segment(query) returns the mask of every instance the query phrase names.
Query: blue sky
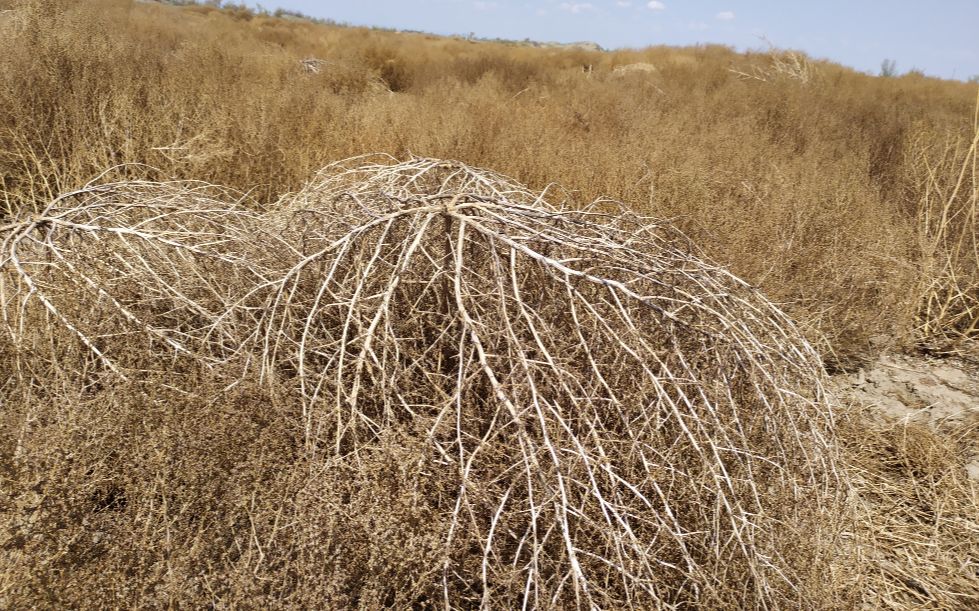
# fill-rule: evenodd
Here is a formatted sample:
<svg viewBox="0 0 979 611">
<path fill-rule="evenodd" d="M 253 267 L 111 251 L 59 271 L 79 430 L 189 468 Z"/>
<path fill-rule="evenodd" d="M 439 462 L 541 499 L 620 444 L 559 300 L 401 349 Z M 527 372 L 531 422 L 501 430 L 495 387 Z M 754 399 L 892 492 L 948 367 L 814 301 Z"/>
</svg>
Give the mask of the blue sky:
<svg viewBox="0 0 979 611">
<path fill-rule="evenodd" d="M 441 34 L 474 34 L 478 36 L 565 42 L 591 40 L 607 48 L 718 43 L 743 49 L 767 47 L 763 38 L 782 48 L 800 49 L 817 58 L 828 58 L 867 72 L 878 73 L 883 59 L 896 60 L 899 73 L 915 68 L 934 76 L 963 79 L 979 74 L 979 0 L 825 0 L 821 1 L 701 0 L 267 0 L 261 4 L 267 9 L 284 8 L 353 24 L 420 30 Z"/>
</svg>

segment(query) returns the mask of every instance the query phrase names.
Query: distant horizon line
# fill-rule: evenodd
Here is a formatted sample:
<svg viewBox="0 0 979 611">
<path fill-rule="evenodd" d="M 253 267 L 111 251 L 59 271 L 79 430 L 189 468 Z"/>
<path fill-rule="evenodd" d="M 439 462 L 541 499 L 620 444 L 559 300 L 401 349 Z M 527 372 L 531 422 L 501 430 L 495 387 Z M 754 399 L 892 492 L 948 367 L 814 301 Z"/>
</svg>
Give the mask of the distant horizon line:
<svg viewBox="0 0 979 611">
<path fill-rule="evenodd" d="M 803 49 L 777 46 L 762 35 L 758 37 L 760 42 L 768 44 L 769 48 L 732 45 L 728 43 L 701 41 L 681 45 L 651 42 L 641 46 L 613 46 L 586 39 L 570 40 L 540 40 L 528 37 L 520 39 L 499 36 L 477 35 L 475 31 L 464 33 L 403 28 L 365 23 L 358 23 L 311 15 L 295 9 L 279 8 L 270 9 L 257 2 L 249 4 L 230 4 L 215 6 L 206 0 L 136 0 L 140 2 L 177 6 L 210 6 L 218 10 L 245 9 L 256 14 L 278 18 L 304 20 L 312 23 L 337 27 L 360 28 L 403 34 L 416 34 L 481 42 L 491 42 L 507 44 L 527 44 L 534 47 L 588 45 L 593 52 L 639 51 L 649 48 L 664 47 L 681 49 L 712 46 L 725 48 L 737 53 L 770 53 L 774 51 L 800 53 L 812 60 L 828 62 L 867 76 L 886 77 L 919 76 L 932 79 L 970 84 L 979 83 L 979 74 L 960 77 L 953 68 L 951 76 L 929 74 L 926 70 L 914 66 L 902 72 L 897 72 L 895 60 L 882 57 L 880 69 L 862 69 L 840 60 L 822 56 L 817 56 Z M 888 75 L 888 64 L 893 72 Z"/>
</svg>

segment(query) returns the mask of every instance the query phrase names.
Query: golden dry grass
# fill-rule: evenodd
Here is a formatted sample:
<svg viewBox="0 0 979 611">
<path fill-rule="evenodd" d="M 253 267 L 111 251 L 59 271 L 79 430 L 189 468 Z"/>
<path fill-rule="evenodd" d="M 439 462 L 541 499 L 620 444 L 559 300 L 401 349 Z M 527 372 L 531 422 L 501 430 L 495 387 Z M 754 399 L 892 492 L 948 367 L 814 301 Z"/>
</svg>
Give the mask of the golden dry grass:
<svg viewBox="0 0 979 611">
<path fill-rule="evenodd" d="M 444 603 L 445 607 L 613 608 L 819 606 L 842 597 L 817 575 L 848 563 L 835 547 L 845 519 L 846 473 L 841 471 L 819 357 L 788 318 L 750 286 L 700 255 L 688 239 L 665 223 L 636 215 L 608 200 L 579 211 L 492 172 L 435 160 L 371 163 L 359 159 L 329 166 L 301 191 L 286 197 L 259 216 L 224 192 L 194 183 L 125 183 L 93 185 L 58 198 L 39 213 L 0 227 L 0 298 L 14 405 L 23 405 L 38 387 L 56 381 L 98 397 L 106 386 L 141 382 L 192 397 L 202 377 L 229 390 L 258 379 L 257 391 L 293 409 L 294 453 L 330 472 L 373 461 L 380 443 L 393 435 L 416 451 L 400 475 L 439 488 L 436 495 L 415 493 L 414 503 L 425 511 L 429 550 L 375 598 L 341 579 L 336 596 L 303 601 L 331 606 L 348 596 L 367 606 Z M 38 536 L 32 522 L 13 521 L 8 560 L 14 576 L 40 570 L 29 559 L 53 553 L 30 545 Z M 29 465 L 37 458 L 33 424 L 26 422 L 15 463 Z M 308 565 L 300 579 L 339 580 L 338 567 Z M 19 604 L 34 595 L 19 578 L 2 584 Z M 18 516 L 45 515 L 42 506 L 17 506 Z M 281 544 L 291 550 L 298 536 L 285 529 Z M 143 496 L 146 490 L 119 491 L 112 498 Z"/>
<path fill-rule="evenodd" d="M 865 352 L 872 335 L 912 337 L 915 302 L 906 287 L 917 282 L 922 265 L 917 212 L 927 183 L 912 170 L 921 154 L 942 155 L 947 142 L 971 136 L 975 86 L 918 77 L 879 79 L 794 54 L 762 53 L 739 55 L 721 47 L 663 48 L 608 53 L 534 48 L 345 28 L 213 10 L 100 0 L 93 2 L 5 2 L 15 10 L 3 14 L 0 99 L 6 111 L 0 121 L 0 172 L 7 209 L 18 209 L 80 185 L 117 163 L 142 163 L 158 169 L 127 167 L 124 177 L 197 179 L 248 191 L 265 203 L 298 186 L 327 162 L 369 152 L 448 158 L 498 170 L 536 189 L 556 181 L 588 201 L 604 194 L 661 217 L 672 217 L 713 256 L 768 293 L 844 359 Z M 614 67 L 640 62 L 655 64 L 657 73 L 615 77 Z M 311 57 L 326 61 L 317 75 L 304 71 L 300 61 Z M 804 62 L 805 80 L 793 76 L 792 61 Z M 742 77 L 737 72 L 767 75 L 764 80 Z M 975 193 L 971 177 L 963 191 Z"/>
<path fill-rule="evenodd" d="M 0 218 L 4 331 L 0 337 L 0 606 L 113 608 L 134 606 L 377 607 L 507 605 L 534 591 L 539 606 L 635 605 L 965 609 L 979 598 L 977 485 L 960 473 L 975 438 L 975 424 L 945 432 L 870 425 L 856 409 L 829 426 L 820 369 L 809 343 L 829 366 L 846 366 L 886 341 L 954 352 L 975 336 L 979 322 L 975 86 L 914 76 L 880 80 L 791 52 L 737 54 L 720 47 L 597 52 L 535 48 L 330 26 L 199 6 L 180 8 L 115 0 L 0 1 Z M 548 273 L 549 254 L 603 261 L 618 274 L 652 252 L 644 244 L 635 259 L 600 230 L 578 244 L 556 219 L 540 221 L 535 239 L 514 207 L 555 182 L 572 203 L 612 197 L 640 214 L 667 218 L 705 251 L 684 264 L 670 245 L 665 275 L 692 270 L 692 310 L 709 320 L 727 289 L 750 304 L 697 359 L 689 335 L 625 332 L 634 307 L 577 288 L 588 337 L 565 335 L 556 306 L 574 283 Z M 345 233 L 392 203 L 378 193 L 405 188 L 403 177 L 379 187 L 376 168 L 352 183 L 307 182 L 321 166 L 368 151 L 453 159 L 503 172 L 528 188 L 489 173 L 511 200 L 467 186 L 474 219 L 507 238 L 447 240 L 465 252 L 494 243 L 485 258 L 444 257 L 414 197 L 438 197 L 438 183 L 408 188 L 391 235 Z M 505 371 L 502 395 L 541 405 L 541 421 L 531 434 L 499 421 L 480 387 L 453 412 L 455 434 L 432 435 L 438 393 L 447 393 L 445 358 L 465 376 L 494 367 Z M 671 446 L 653 423 L 672 402 L 676 419 L 699 426 L 686 442 Z M 590 375 L 544 356 L 550 349 L 572 346 L 601 355 Z M 395 270 L 412 243 L 431 253 L 402 289 Z M 756 287 L 799 322 L 747 323 L 746 312 L 770 307 Z M 430 286 L 456 285 L 474 313 L 443 309 Z M 646 389 L 659 402 L 646 406 L 625 387 L 660 357 Z M 610 427 L 599 404 L 616 402 L 644 426 Z M 438 355 L 418 352 L 414 337 L 446 322 Z M 449 336 L 465 326 L 488 347 L 453 353 Z M 715 284 L 703 260 L 717 261 L 751 284 Z M 658 583 L 638 546 L 651 535 L 664 568 Z M 737 350 L 722 341 L 732 323 L 752 327 Z M 345 250 L 293 267 L 332 238 Z M 635 505 L 670 481 L 651 518 Z M 497 300 L 474 299 L 502 278 L 507 283 Z M 350 269 L 326 282 L 309 265 Z M 586 416 L 568 419 L 558 406 L 579 401 Z M 615 67 L 649 63 L 657 70 L 615 75 Z M 413 319 L 400 298 L 433 305 Z M 332 359 L 342 352 L 353 362 L 336 378 Z M 470 480 L 445 457 L 470 458 Z M 768 462 L 777 478 L 743 477 Z M 589 480 L 593 469 L 621 476 L 599 484 Z M 540 469 L 518 478 L 511 468 L 536 462 Z M 362 330 L 351 334 L 327 323 L 335 318 Z M 372 305 L 387 290 L 387 319 Z M 393 367 L 406 354 L 427 366 Z M 573 482 L 573 494 L 555 505 L 564 482 Z M 381 269 L 362 278 L 349 275 L 357 266 Z M 351 207 L 339 192 L 357 194 L 363 206 Z M 620 380 L 604 389 L 590 385 L 603 376 Z M 710 371 L 736 383 L 710 385 Z M 765 418 L 738 417 L 749 406 Z M 547 246 L 549 231 L 567 243 Z"/>
<path fill-rule="evenodd" d="M 971 609 L 979 605 L 979 482 L 967 476 L 963 464 L 979 451 L 979 415 L 938 430 L 905 422 L 885 423 L 862 406 L 853 406 L 848 417 L 838 422 L 838 435 L 843 442 L 855 491 L 856 528 L 852 534 L 859 570 L 841 578 L 850 582 L 859 595 L 865 608 L 901 610 L 910 609 Z"/>
</svg>

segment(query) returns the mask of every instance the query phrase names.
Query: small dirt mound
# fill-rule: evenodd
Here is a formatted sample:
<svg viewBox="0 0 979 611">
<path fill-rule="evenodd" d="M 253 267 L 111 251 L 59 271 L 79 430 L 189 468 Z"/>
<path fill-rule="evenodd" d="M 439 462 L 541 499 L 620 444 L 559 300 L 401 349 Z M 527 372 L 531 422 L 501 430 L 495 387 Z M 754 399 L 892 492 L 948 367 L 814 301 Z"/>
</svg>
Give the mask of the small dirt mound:
<svg viewBox="0 0 979 611">
<path fill-rule="evenodd" d="M 839 432 L 854 486 L 854 505 L 857 511 L 855 540 L 862 563 L 862 599 L 866 608 L 909 609 L 913 608 L 954 609 L 974 608 L 979 600 L 979 391 L 979 369 L 975 361 L 959 358 L 936 359 L 919 356 L 888 354 L 880 357 L 858 372 L 834 377 L 829 388 L 850 410 L 843 422 Z"/>
<path fill-rule="evenodd" d="M 955 359 L 932 359 L 902 355 L 885 355 L 855 373 L 836 377 L 833 383 L 846 398 L 868 405 L 883 417 L 941 428 L 946 425 L 961 424 L 979 416 L 979 367 L 966 361 Z"/>
</svg>

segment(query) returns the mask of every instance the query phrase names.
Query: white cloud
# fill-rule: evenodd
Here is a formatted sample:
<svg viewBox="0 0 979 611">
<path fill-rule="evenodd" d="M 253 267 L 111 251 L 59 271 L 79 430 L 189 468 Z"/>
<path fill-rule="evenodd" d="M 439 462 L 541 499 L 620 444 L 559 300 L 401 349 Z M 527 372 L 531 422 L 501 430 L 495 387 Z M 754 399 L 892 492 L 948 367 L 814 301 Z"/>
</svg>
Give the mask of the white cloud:
<svg viewBox="0 0 979 611">
<path fill-rule="evenodd" d="M 572 13 L 573 14 L 577 14 L 585 12 L 594 10 L 594 6 L 590 3 L 569 3 L 565 2 L 560 5 L 561 9 Z"/>
<path fill-rule="evenodd" d="M 617 0 L 616 5 L 623 8 L 627 8 L 631 6 L 632 2 L 628 0 Z"/>
<path fill-rule="evenodd" d="M 666 6 L 663 2 L 656 0 L 651 0 L 646 5 L 648 9 L 655 11 L 660 11 L 665 10 Z"/>
<path fill-rule="evenodd" d="M 733 11 L 721 11 L 716 14 L 715 17 L 717 20 L 726 21 L 731 21 L 735 19 L 735 15 Z"/>
<path fill-rule="evenodd" d="M 709 29 L 711 27 L 707 23 L 701 22 L 689 22 L 688 25 L 688 29 L 696 31 L 701 31 Z"/>
</svg>

